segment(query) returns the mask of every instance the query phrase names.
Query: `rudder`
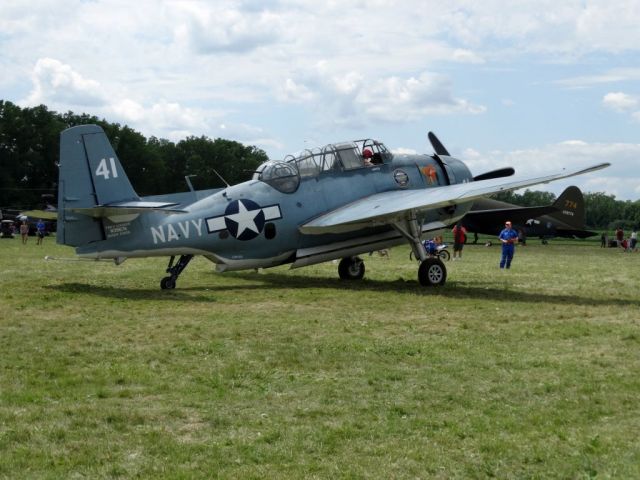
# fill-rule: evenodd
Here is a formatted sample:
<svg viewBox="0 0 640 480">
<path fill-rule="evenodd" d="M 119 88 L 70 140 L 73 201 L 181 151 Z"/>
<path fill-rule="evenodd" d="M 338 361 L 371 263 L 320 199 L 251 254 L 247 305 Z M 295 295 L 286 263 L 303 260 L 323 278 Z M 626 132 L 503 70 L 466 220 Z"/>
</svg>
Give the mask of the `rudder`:
<svg viewBox="0 0 640 480">
<path fill-rule="evenodd" d="M 139 199 L 123 169 L 118 158 L 102 128 L 96 125 L 81 125 L 64 130 L 61 134 L 58 194 L 58 218 L 57 242 L 65 245 L 78 246 L 106 239 L 101 220 L 74 212 L 74 209 L 107 205 L 114 202 Z"/>
<path fill-rule="evenodd" d="M 585 207 L 584 198 L 579 188 L 575 186 L 567 187 L 552 205 L 559 210 L 549 215 L 552 217 L 572 227 L 577 230 L 581 230 L 585 228 Z"/>
</svg>

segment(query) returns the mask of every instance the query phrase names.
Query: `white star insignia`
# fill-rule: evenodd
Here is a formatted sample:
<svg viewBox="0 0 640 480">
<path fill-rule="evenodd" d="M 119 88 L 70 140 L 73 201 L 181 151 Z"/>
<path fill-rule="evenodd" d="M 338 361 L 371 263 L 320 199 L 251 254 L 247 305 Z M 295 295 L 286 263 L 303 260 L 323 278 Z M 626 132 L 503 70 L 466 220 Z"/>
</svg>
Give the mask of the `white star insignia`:
<svg viewBox="0 0 640 480">
<path fill-rule="evenodd" d="M 261 209 L 251 210 L 247 210 L 242 201 L 238 201 L 238 213 L 227 215 L 226 214 L 226 218 L 230 219 L 238 224 L 238 228 L 236 236 L 240 237 L 239 236 L 243 234 L 246 229 L 250 230 L 256 233 L 261 233 L 255 223 L 255 219 L 257 215 L 261 212 Z"/>
</svg>

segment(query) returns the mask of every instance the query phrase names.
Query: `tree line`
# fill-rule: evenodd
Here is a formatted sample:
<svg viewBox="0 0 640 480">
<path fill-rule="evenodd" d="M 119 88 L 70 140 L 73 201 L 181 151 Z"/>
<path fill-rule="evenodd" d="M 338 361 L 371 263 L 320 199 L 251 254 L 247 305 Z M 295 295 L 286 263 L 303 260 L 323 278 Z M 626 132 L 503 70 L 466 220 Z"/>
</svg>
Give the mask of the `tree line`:
<svg viewBox="0 0 640 480">
<path fill-rule="evenodd" d="M 225 185 L 215 172 L 231 184 L 239 183 L 248 179 L 260 164 L 268 160 L 266 153 L 259 148 L 220 138 L 213 140 L 205 136 L 191 136 L 176 143 L 154 137 L 147 138 L 132 128 L 84 114 L 69 112 L 61 114 L 50 110 L 45 105 L 29 108 L 22 108 L 10 102 L 0 100 L 0 208 L 33 208 L 43 203 L 43 195 L 57 195 L 57 188 L 60 132 L 67 128 L 84 124 L 97 124 L 104 130 L 138 194 L 142 196 L 176 192 L 189 190 L 184 176 L 193 174 L 192 183 L 196 189 L 217 188 Z"/>
<path fill-rule="evenodd" d="M 168 140 L 154 137 L 147 138 L 130 127 L 85 114 L 66 113 L 60 114 L 42 105 L 23 109 L 11 102 L 0 100 L 0 208 L 14 208 L 21 209 L 39 207 L 43 202 L 43 195 L 55 197 L 57 190 L 59 145 L 60 131 L 70 127 L 83 124 L 97 124 L 103 128 L 137 192 L 140 196 L 187 191 L 185 176 L 192 175 L 195 189 L 222 187 L 223 183 L 216 172 L 232 185 L 247 180 L 259 165 L 269 159 L 264 151 L 254 146 L 246 146 L 238 142 L 217 138 L 213 140 L 205 136 L 191 136 L 176 143 Z M 640 225 L 640 201 L 622 201 L 601 192 L 584 192 L 587 228 L 611 229 L 621 226 L 627 229 Z M 523 206 L 548 205 L 557 198 L 553 193 L 527 190 L 523 193 L 507 192 L 497 195 L 496 199 Z"/>
</svg>

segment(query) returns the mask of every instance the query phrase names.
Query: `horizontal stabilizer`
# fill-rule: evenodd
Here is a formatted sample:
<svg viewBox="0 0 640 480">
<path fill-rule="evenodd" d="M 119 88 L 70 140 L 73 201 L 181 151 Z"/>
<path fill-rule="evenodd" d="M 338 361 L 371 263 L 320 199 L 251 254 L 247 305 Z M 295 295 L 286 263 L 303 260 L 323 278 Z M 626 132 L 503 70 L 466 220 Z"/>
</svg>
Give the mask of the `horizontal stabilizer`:
<svg viewBox="0 0 640 480">
<path fill-rule="evenodd" d="M 68 208 L 69 211 L 95 218 L 102 218 L 123 215 L 140 214 L 152 212 L 161 212 L 167 214 L 185 213 L 185 210 L 169 208 L 176 205 L 176 203 L 150 202 L 141 201 L 127 201 L 123 202 L 118 202 L 106 205 L 97 205 L 93 207 L 75 208 Z"/>
<path fill-rule="evenodd" d="M 474 219 L 480 217 L 495 218 L 500 217 L 499 224 L 502 220 L 502 216 L 507 215 L 512 222 L 517 223 L 521 223 L 531 218 L 535 218 L 555 212 L 558 210 L 555 206 L 550 205 L 550 206 L 521 207 L 488 209 L 484 210 L 472 210 L 467 212 L 466 216 Z"/>
</svg>

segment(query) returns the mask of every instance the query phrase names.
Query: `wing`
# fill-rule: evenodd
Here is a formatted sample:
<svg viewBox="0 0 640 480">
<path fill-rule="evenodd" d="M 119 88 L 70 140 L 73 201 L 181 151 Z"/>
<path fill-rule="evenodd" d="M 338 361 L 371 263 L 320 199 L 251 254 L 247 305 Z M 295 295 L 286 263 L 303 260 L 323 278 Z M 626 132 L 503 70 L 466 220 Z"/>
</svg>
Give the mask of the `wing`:
<svg viewBox="0 0 640 480">
<path fill-rule="evenodd" d="M 504 178 L 485 180 L 424 189 L 387 191 L 364 198 L 319 216 L 300 227 L 302 233 L 313 234 L 336 233 L 392 223 L 402 220 L 410 210 L 418 212 L 466 203 L 491 194 L 518 189 L 595 171 L 607 167 L 610 163 L 604 163 L 574 171 L 563 171 L 539 177 L 513 178 L 506 182 Z"/>
<path fill-rule="evenodd" d="M 466 213 L 465 220 L 469 220 L 479 224 L 499 225 L 508 219 L 515 224 L 521 224 L 532 218 L 537 218 L 544 215 L 558 211 L 557 207 L 550 205 L 551 206 L 527 207 L 521 207 L 503 208 L 480 210 L 472 210 Z"/>
</svg>

